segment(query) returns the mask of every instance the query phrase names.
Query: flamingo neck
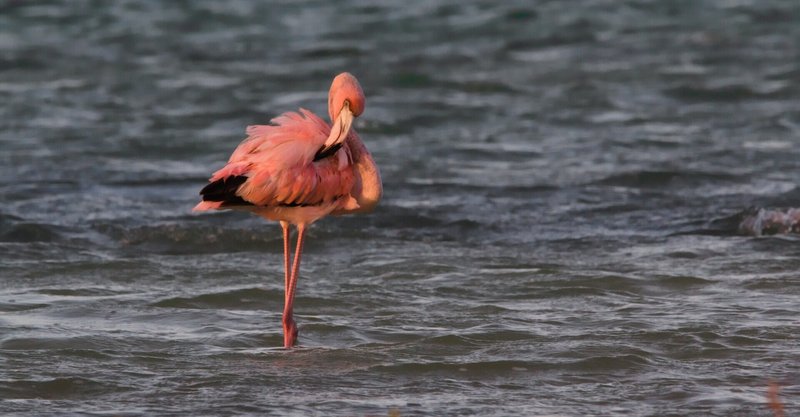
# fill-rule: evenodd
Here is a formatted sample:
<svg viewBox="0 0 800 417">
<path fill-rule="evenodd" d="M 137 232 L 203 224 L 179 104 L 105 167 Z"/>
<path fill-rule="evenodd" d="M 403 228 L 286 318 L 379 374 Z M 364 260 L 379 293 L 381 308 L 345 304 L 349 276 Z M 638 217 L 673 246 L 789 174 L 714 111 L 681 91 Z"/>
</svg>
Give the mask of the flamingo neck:
<svg viewBox="0 0 800 417">
<path fill-rule="evenodd" d="M 380 172 L 371 155 L 363 143 L 355 132 L 352 130 L 347 142 L 350 149 L 356 175 L 356 183 L 351 194 L 357 201 L 359 208 L 351 212 L 362 213 L 372 211 L 377 205 L 382 195 L 382 184 Z"/>
</svg>

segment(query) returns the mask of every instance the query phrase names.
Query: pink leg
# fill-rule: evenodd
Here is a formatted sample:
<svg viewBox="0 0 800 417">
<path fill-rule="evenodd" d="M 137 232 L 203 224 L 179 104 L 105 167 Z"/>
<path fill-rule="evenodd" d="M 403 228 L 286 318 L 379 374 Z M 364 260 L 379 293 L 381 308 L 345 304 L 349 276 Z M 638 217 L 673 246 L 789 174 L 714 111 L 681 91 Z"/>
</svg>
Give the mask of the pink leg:
<svg viewBox="0 0 800 417">
<path fill-rule="evenodd" d="M 305 225 L 301 224 L 297 226 L 298 230 L 298 234 L 295 253 L 292 267 L 292 271 L 286 295 L 284 313 L 283 311 L 284 345 L 285 348 L 290 348 L 295 345 L 298 334 L 298 330 L 295 322 L 293 319 L 293 304 L 297 283 L 300 263 L 305 231 Z"/>
<path fill-rule="evenodd" d="M 285 283 L 285 294 L 288 293 L 290 278 L 290 226 L 288 222 L 281 221 L 280 223 L 283 230 L 284 256 Z"/>
</svg>

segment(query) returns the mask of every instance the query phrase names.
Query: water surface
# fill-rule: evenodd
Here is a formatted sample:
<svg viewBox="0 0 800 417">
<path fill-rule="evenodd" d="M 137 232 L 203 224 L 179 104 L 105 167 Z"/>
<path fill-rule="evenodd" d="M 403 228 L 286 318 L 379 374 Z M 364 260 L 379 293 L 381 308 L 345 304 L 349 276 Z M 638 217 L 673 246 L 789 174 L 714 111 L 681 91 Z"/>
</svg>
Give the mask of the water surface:
<svg viewBox="0 0 800 417">
<path fill-rule="evenodd" d="M 766 384 L 778 380 L 788 416 L 799 413 L 800 247 L 797 236 L 740 236 L 733 218 L 748 207 L 800 207 L 800 11 L 795 1 L 539 1 L 527 5 L 478 1 L 376 2 L 241 2 L 0 2 L 0 321 L 0 410 L 5 415 L 403 415 L 538 415 L 767 416 Z M 280 228 L 243 213 L 191 214 L 199 189 L 243 137 L 244 128 L 301 106 L 325 115 L 326 91 L 333 76 L 344 69 L 358 75 L 367 95 L 367 111 L 355 124 L 383 171 L 385 197 L 375 214 L 322 220 L 310 229 L 296 303 L 301 348 L 280 350 L 283 279 Z"/>
</svg>

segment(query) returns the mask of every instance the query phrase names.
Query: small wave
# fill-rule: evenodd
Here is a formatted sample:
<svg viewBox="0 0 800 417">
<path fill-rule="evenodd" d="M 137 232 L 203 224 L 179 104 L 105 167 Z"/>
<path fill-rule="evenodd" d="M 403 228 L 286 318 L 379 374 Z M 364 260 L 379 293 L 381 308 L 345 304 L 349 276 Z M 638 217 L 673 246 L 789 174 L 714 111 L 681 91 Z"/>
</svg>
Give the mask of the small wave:
<svg viewBox="0 0 800 417">
<path fill-rule="evenodd" d="M 504 47 L 505 51 L 513 52 L 520 51 L 525 52 L 536 49 L 568 45 L 596 42 L 597 38 L 595 34 L 590 31 L 584 20 L 581 24 L 586 25 L 579 30 L 566 31 L 560 30 L 549 35 L 537 38 L 521 39 L 507 41 Z"/>
<path fill-rule="evenodd" d="M 744 3 L 740 3 L 742 6 L 738 6 L 741 12 L 746 15 L 755 22 L 770 24 L 776 24 L 784 22 L 792 22 L 796 15 L 796 9 L 788 8 L 784 8 L 762 4 L 755 6 L 758 3 L 753 3 L 754 6 L 749 7 Z"/>
<path fill-rule="evenodd" d="M 0 223 L 0 241 L 9 242 L 27 243 L 32 242 L 51 242 L 59 240 L 61 236 L 54 226 L 44 224 L 30 223 L 22 223 L 10 225 Z"/>
<path fill-rule="evenodd" d="M 611 372 L 615 371 L 635 369 L 643 367 L 650 363 L 646 353 L 642 352 L 641 354 L 631 354 L 609 355 L 596 356 L 579 360 L 572 362 L 561 363 L 559 368 L 585 372 Z"/>
<path fill-rule="evenodd" d="M 743 285 L 745 289 L 756 291 L 773 291 L 788 292 L 794 287 L 795 291 L 800 290 L 800 283 L 793 274 L 792 276 L 782 277 L 771 277 L 759 278 L 748 281 Z"/>
<path fill-rule="evenodd" d="M 546 288 L 548 292 L 545 296 L 600 295 L 608 294 L 608 292 L 635 292 L 639 290 L 645 281 L 639 278 L 619 275 L 611 275 L 600 272 L 597 276 L 583 277 L 566 280 L 541 281 L 535 283 L 536 287 Z"/>
<path fill-rule="evenodd" d="M 436 336 L 425 339 L 426 346 L 435 346 L 444 347 L 452 349 L 462 348 L 477 345 L 474 341 L 465 336 L 454 334 L 446 334 L 444 335 Z"/>
<path fill-rule="evenodd" d="M 380 227 L 394 229 L 401 229 L 405 227 L 426 228 L 433 228 L 441 226 L 445 222 L 441 219 L 423 214 L 421 210 L 415 210 L 409 206 L 409 208 L 396 206 L 386 207 L 385 210 L 389 215 L 377 219 L 378 223 L 377 226 Z M 425 202 L 419 202 L 420 205 Z"/>
<path fill-rule="evenodd" d="M 693 276 L 663 276 L 655 279 L 662 287 L 669 289 L 686 289 L 705 286 L 715 284 L 716 281 Z"/>
<path fill-rule="evenodd" d="M 50 304 L 34 303 L 26 303 L 0 302 L 0 312 L 17 312 L 33 310 L 48 307 Z"/>
<path fill-rule="evenodd" d="M 596 297 L 608 295 L 609 291 L 602 289 L 580 286 L 569 286 L 571 287 L 549 289 L 532 294 L 525 294 L 525 293 L 509 296 L 508 299 L 527 299 L 531 298 L 546 299 L 555 299 L 567 297 Z"/>
<path fill-rule="evenodd" d="M 707 172 L 671 171 L 652 171 L 644 170 L 612 175 L 591 184 L 617 186 L 635 188 L 655 188 L 669 186 L 677 184 L 684 184 L 688 182 L 695 183 L 705 181 L 731 181 L 736 179 L 735 175 Z"/>
<path fill-rule="evenodd" d="M 129 291 L 118 291 L 106 288 L 91 287 L 87 288 L 80 288 L 76 289 L 70 288 L 48 288 L 37 290 L 36 293 L 46 295 L 69 297 L 104 297 L 120 295 L 129 293 Z"/>
<path fill-rule="evenodd" d="M 550 370 L 557 366 L 548 361 L 497 360 L 493 361 L 487 361 L 463 363 L 457 362 L 444 362 L 438 361 L 425 363 L 421 362 L 394 364 L 382 364 L 371 367 L 369 371 L 398 376 L 415 376 L 433 374 L 445 375 L 450 374 L 475 374 L 485 377 L 491 375 L 506 374 L 518 372 Z"/>
<path fill-rule="evenodd" d="M 495 325 L 486 325 L 468 329 L 460 336 L 464 341 L 470 344 L 487 343 L 519 342 L 530 341 L 538 337 L 529 330 L 521 330 L 503 329 L 499 328 Z"/>
<path fill-rule="evenodd" d="M 701 256 L 699 253 L 687 250 L 680 250 L 667 253 L 666 256 L 671 258 L 678 259 L 696 259 Z"/>
<path fill-rule="evenodd" d="M 152 307 L 172 308 L 195 309 L 264 309 L 268 307 L 268 301 L 278 301 L 283 299 L 283 292 L 261 289 L 263 288 L 245 288 L 220 292 L 204 294 L 192 297 L 176 297 L 164 299 L 151 304 Z"/>
<path fill-rule="evenodd" d="M 676 98 L 688 101 L 736 101 L 749 99 L 774 97 L 780 95 L 789 88 L 789 84 L 784 82 L 776 81 L 771 82 L 764 82 L 755 86 L 740 84 L 733 84 L 718 86 L 682 85 L 665 90 L 667 94 Z"/>
<path fill-rule="evenodd" d="M 80 377 L 69 377 L 65 378 L 58 378 L 39 380 L 24 380 L 4 381 L 0 382 L 0 398 L 11 399 L 41 398 L 48 399 L 66 399 L 113 392 L 125 391 L 126 389 L 109 381 L 97 381 L 92 379 Z"/>
<path fill-rule="evenodd" d="M 8 338 L 0 342 L 0 349 L 4 350 L 29 351 L 39 350 L 64 352 L 78 350 L 84 351 L 89 350 L 96 352 L 100 352 L 106 349 L 120 349 L 125 342 L 114 339 L 91 336 L 76 336 L 74 337 L 17 337 Z"/>
<path fill-rule="evenodd" d="M 348 46 L 336 46 L 330 45 L 326 46 L 318 44 L 301 51 L 300 52 L 304 57 L 317 59 L 324 58 L 351 57 L 356 58 L 363 55 L 364 51 L 358 47 Z"/>
<path fill-rule="evenodd" d="M 207 220 L 208 224 L 199 224 L 199 219 L 191 218 L 181 223 L 166 223 L 158 225 L 138 226 L 130 226 L 108 223 L 99 223 L 92 226 L 95 230 L 107 236 L 124 247 L 143 247 L 163 253 L 179 254 L 188 253 L 214 253 L 221 252 L 228 253 L 258 250 L 270 250 L 281 247 L 275 244 L 281 240 L 279 228 L 261 221 L 257 227 L 244 228 L 250 219 L 245 216 L 237 222 L 235 228 L 230 224 L 221 224 L 236 214 L 222 213 Z"/>
<path fill-rule="evenodd" d="M 434 80 L 425 74 L 413 72 L 396 72 L 393 78 L 387 81 L 396 87 L 407 88 L 415 88 L 430 87 L 434 85 Z"/>
<path fill-rule="evenodd" d="M 536 19 L 539 17 L 539 13 L 535 9 L 529 8 L 521 8 L 514 8 L 507 11 L 504 16 L 507 21 L 514 22 L 531 21 Z"/>
<path fill-rule="evenodd" d="M 477 80 L 468 80 L 470 81 L 454 82 L 446 82 L 442 83 L 442 86 L 448 86 L 458 91 L 470 93 L 481 93 L 485 94 L 492 93 L 513 93 L 519 91 L 506 83 L 499 81 Z"/>
</svg>

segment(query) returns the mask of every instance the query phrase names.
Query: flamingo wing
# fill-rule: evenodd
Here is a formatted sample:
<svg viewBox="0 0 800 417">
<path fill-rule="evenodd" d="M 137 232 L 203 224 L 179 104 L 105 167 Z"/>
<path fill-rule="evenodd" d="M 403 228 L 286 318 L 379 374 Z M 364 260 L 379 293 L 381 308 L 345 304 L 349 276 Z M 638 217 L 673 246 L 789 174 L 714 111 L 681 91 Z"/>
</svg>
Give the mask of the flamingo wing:
<svg viewBox="0 0 800 417">
<path fill-rule="evenodd" d="M 204 201 L 197 208 L 227 208 L 237 206 L 309 206 L 328 202 L 347 194 L 353 183 L 352 162 L 347 149 L 343 152 L 320 152 L 331 128 L 309 110 L 301 109 L 300 113 L 288 112 L 272 120 L 272 125 L 250 125 L 247 130 L 248 136 L 232 154 L 227 165 L 213 174 L 208 185 L 201 192 Z"/>
</svg>

